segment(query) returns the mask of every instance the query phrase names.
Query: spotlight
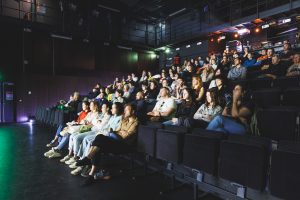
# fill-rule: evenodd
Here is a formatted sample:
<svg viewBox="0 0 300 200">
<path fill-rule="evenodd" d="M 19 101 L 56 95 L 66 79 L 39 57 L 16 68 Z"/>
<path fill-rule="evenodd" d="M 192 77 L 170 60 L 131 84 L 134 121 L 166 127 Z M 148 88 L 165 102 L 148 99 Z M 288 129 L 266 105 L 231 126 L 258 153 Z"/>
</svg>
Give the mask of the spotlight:
<svg viewBox="0 0 300 200">
<path fill-rule="evenodd" d="M 258 27 L 256 27 L 254 31 L 256 32 L 254 33 L 259 33 L 260 32 L 260 28 Z"/>
<path fill-rule="evenodd" d="M 234 38 L 238 38 L 239 36 L 239 34 L 238 33 L 234 33 L 233 37 L 234 35 Z"/>
</svg>

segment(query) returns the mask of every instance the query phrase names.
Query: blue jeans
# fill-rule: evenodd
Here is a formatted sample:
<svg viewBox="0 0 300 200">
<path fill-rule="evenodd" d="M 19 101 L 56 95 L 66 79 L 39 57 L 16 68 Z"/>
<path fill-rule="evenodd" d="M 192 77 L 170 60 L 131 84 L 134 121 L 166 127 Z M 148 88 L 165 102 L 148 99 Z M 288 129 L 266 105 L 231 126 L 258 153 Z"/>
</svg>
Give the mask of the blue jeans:
<svg viewBox="0 0 300 200">
<path fill-rule="evenodd" d="M 123 138 L 117 134 L 113 132 L 111 132 L 107 134 L 109 135 L 106 137 L 109 137 L 116 140 L 120 140 Z"/>
<path fill-rule="evenodd" d="M 246 130 L 244 126 L 230 118 L 221 115 L 217 115 L 208 125 L 207 130 L 219 131 L 222 132 L 229 134 L 236 134 L 241 135 L 246 134 Z"/>
<path fill-rule="evenodd" d="M 79 156 L 82 160 L 82 158 L 87 157 L 87 156 L 89 152 L 90 146 L 91 148 L 92 143 L 96 137 L 97 135 L 95 134 L 93 135 L 89 135 L 85 136 L 82 142 L 82 144 L 79 151 L 78 152 L 77 156 Z"/>
<path fill-rule="evenodd" d="M 83 152 L 79 152 L 83 150 L 84 149 L 80 148 L 85 137 L 88 136 L 92 135 L 96 135 L 96 131 L 89 131 L 87 132 L 86 132 L 74 135 L 73 138 L 73 148 L 72 148 L 74 155 L 80 156 L 84 153 Z"/>
<path fill-rule="evenodd" d="M 169 120 L 162 123 L 162 124 L 166 126 L 177 125 L 178 125 L 178 121 L 177 123 L 173 123 L 173 121 L 171 120 Z"/>
<path fill-rule="evenodd" d="M 59 143 L 62 139 L 61 135 L 60 137 L 60 132 L 63 130 L 64 126 L 63 125 L 59 125 L 58 127 L 55 135 L 59 137 L 58 140 Z"/>
<path fill-rule="evenodd" d="M 60 140 L 58 146 L 54 147 L 59 150 L 61 150 L 67 143 L 68 145 L 70 135 L 68 134 L 66 135 L 60 138 L 62 139 Z"/>
</svg>

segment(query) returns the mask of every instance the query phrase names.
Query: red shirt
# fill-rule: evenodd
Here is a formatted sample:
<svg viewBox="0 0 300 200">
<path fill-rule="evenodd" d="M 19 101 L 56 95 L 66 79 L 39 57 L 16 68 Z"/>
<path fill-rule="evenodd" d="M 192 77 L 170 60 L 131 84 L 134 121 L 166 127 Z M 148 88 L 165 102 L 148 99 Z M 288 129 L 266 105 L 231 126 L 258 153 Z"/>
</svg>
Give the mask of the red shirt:
<svg viewBox="0 0 300 200">
<path fill-rule="evenodd" d="M 79 123 L 86 117 L 89 112 L 90 111 L 81 111 L 76 121 L 78 123 Z"/>
</svg>

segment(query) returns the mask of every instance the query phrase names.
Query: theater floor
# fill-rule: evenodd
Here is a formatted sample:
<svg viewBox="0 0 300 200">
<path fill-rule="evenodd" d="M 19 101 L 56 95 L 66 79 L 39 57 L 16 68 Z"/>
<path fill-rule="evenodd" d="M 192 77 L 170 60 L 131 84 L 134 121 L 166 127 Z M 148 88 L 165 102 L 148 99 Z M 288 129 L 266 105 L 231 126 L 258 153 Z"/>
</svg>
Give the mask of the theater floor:
<svg viewBox="0 0 300 200">
<path fill-rule="evenodd" d="M 183 200 L 193 199 L 193 195 L 191 187 L 184 187 L 173 192 L 160 195 L 160 191 L 166 190 L 169 180 L 161 175 L 154 175 L 132 179 L 132 174 L 125 173 L 117 176 L 108 181 L 100 181 L 91 186 L 82 188 L 80 185 L 84 178 L 70 175 L 70 169 L 65 165 L 58 162 L 58 160 L 50 160 L 43 157 L 43 153 L 47 150 L 45 145 L 53 135 L 54 129 L 42 125 L 23 123 L 25 124 L 18 124 L 0 125 L 0 200 L 17 200 L 53 199 L 57 200 L 64 199 L 83 199 L 124 200 L 147 199 L 151 200 L 170 199 L 185 199 Z M 219 199 L 210 195 L 203 199 L 208 200 Z"/>
</svg>

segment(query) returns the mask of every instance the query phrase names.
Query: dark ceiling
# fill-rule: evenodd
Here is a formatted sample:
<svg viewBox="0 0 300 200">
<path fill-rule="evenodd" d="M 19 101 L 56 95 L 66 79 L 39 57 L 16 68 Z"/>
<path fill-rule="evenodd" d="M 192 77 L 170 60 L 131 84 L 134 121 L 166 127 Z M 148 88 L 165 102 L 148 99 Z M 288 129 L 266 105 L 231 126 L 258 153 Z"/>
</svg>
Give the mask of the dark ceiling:
<svg viewBox="0 0 300 200">
<path fill-rule="evenodd" d="M 97 1 L 101 4 L 117 9 L 121 11 L 123 16 L 130 17 L 139 20 L 151 23 L 156 23 L 167 19 L 173 16 L 173 14 L 180 10 L 181 12 L 177 14 L 182 14 L 191 10 L 205 6 L 206 2 L 210 2 L 206 0 L 120 0 L 108 1 L 102 0 L 104 1 Z M 221 2 L 225 0 L 218 0 L 215 2 Z M 171 14 L 172 16 L 168 16 Z"/>
</svg>

